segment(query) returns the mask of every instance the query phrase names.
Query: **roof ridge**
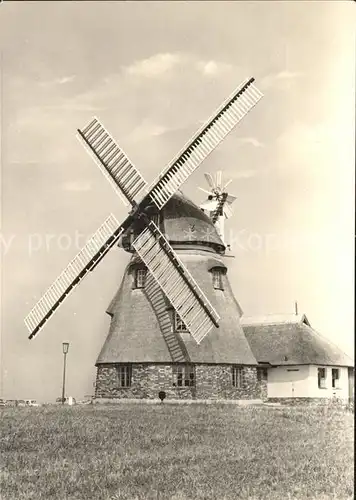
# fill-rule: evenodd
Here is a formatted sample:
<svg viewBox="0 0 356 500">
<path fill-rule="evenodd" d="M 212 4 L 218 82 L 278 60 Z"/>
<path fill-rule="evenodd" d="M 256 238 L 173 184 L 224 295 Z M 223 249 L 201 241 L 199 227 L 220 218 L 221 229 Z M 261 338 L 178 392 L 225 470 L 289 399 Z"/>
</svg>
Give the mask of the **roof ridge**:
<svg viewBox="0 0 356 500">
<path fill-rule="evenodd" d="M 295 313 L 266 313 L 268 314 L 254 315 L 243 315 L 241 318 L 242 323 L 246 325 L 261 324 L 259 325 L 268 324 L 281 324 L 285 323 L 296 324 L 300 324 L 304 322 L 305 319 L 309 325 L 309 321 L 304 313 L 300 313 L 296 315 Z"/>
</svg>

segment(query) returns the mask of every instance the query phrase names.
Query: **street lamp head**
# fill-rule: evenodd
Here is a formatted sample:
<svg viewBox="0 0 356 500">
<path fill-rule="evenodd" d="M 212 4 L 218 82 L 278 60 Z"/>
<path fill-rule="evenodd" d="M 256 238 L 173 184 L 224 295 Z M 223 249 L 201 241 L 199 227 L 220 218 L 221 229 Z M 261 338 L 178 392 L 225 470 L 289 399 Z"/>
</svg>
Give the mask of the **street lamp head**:
<svg viewBox="0 0 356 500">
<path fill-rule="evenodd" d="M 69 347 L 69 343 L 65 342 L 62 343 L 63 349 L 63 353 L 66 354 L 68 353 Z"/>
</svg>

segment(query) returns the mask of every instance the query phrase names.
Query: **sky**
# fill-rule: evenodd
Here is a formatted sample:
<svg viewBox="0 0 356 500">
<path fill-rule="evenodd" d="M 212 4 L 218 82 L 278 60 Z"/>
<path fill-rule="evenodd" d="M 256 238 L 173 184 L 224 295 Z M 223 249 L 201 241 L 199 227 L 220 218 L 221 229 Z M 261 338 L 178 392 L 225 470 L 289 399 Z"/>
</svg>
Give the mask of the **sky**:
<svg viewBox="0 0 356 500">
<path fill-rule="evenodd" d="M 89 237 L 111 212 L 121 221 L 128 211 L 76 138 L 76 129 L 85 126 L 95 115 L 106 126 L 148 182 L 152 181 L 203 122 L 244 79 L 253 76 L 264 98 L 181 188 L 196 203 L 204 202 L 205 174 L 222 170 L 231 194 L 238 196 L 225 229 L 235 257 L 228 261 L 230 283 L 245 315 L 294 312 L 295 300 L 314 328 L 349 353 L 353 353 L 354 269 L 355 8 L 352 1 L 292 2 L 210 2 L 5 2 L 0 5 L 1 83 L 0 115 L 1 119 L 1 397 L 52 400 L 61 395 L 63 356 L 61 342 L 70 342 L 67 360 L 67 394 L 80 398 L 93 392 L 96 358 L 107 334 L 110 320 L 105 310 L 119 286 L 129 255 L 119 248 L 113 249 L 96 269 L 62 305 L 43 331 L 31 342 L 22 319 Z"/>
</svg>

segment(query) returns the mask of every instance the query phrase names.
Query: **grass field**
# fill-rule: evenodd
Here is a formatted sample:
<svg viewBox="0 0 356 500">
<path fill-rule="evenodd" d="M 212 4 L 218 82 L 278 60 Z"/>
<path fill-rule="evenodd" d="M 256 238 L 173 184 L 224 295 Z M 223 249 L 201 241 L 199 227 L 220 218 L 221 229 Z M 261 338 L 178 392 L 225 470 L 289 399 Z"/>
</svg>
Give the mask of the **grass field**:
<svg viewBox="0 0 356 500">
<path fill-rule="evenodd" d="M 98 500 L 137 499 L 170 499 L 174 500 L 227 499 L 302 499 L 353 499 L 353 414 L 344 410 L 315 408 L 305 409 L 254 407 L 240 407 L 233 405 L 136 405 L 18 408 L 1 408 L 0 491 L 2 500 L 94 499 Z"/>
</svg>

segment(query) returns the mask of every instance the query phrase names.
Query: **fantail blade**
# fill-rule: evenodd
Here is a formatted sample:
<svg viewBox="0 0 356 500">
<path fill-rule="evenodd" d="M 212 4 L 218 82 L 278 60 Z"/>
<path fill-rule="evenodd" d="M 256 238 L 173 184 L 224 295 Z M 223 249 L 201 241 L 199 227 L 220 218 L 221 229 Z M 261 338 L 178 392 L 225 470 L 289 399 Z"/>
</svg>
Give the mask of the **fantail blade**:
<svg viewBox="0 0 356 500">
<path fill-rule="evenodd" d="M 204 173 L 204 175 L 211 189 L 214 189 L 215 186 L 213 178 L 211 174 L 209 173 Z"/>
</svg>

